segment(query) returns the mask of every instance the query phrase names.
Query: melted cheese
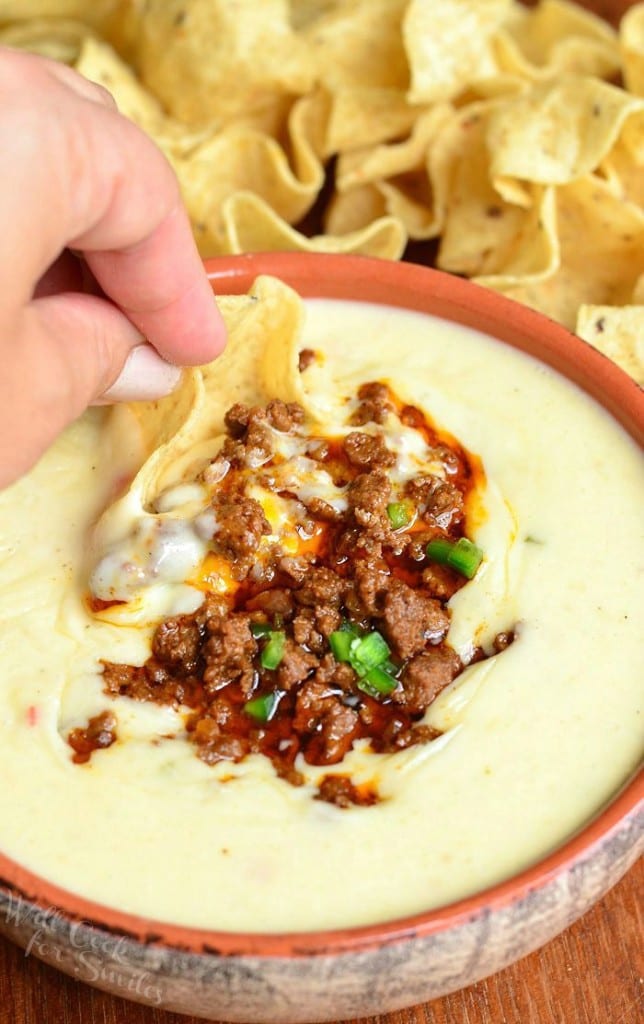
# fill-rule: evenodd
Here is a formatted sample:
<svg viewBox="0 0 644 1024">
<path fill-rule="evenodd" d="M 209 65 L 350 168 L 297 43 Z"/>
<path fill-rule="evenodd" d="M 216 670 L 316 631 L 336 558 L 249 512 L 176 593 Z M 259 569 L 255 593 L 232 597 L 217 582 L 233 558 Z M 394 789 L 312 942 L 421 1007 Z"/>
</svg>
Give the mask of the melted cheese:
<svg viewBox="0 0 644 1024">
<path fill-rule="evenodd" d="M 432 705 L 427 718 L 447 731 L 440 741 L 376 758 L 357 743 L 346 763 L 358 783 L 375 782 L 386 799 L 374 807 L 344 811 L 311 799 L 312 787 L 323 770 L 305 766 L 307 785 L 296 789 L 276 778 L 263 757 L 209 768 L 181 740 L 182 718 L 175 711 L 102 695 L 98 659 L 143 663 L 149 652 L 149 625 L 90 617 L 83 602 L 86 540 L 118 477 L 130 474 L 139 457 L 133 435 L 113 437 L 96 410 L 74 425 L 29 476 L 0 496 L 0 775 L 0 846 L 5 853 L 61 886 L 134 913 L 201 927 L 256 931 L 307 930 L 375 922 L 441 905 L 503 879 L 541 857 L 585 823 L 620 788 L 639 760 L 643 746 L 640 632 L 644 562 L 642 519 L 644 473 L 638 449 L 599 407 L 552 371 L 472 331 L 399 311 L 341 303 L 309 302 L 303 345 L 324 353 L 324 377 L 341 393 L 353 393 L 358 382 L 387 374 L 398 394 L 430 411 L 435 421 L 483 458 L 489 483 L 474 535 L 487 557 L 478 577 L 455 596 L 450 640 L 457 649 L 518 622 L 518 640 L 502 655 L 472 666 Z M 72 764 L 65 734 L 108 705 L 118 716 L 118 741 L 82 766 Z M 187 608 L 203 595 L 196 585 L 175 591 L 172 601 Z M 605 539 L 617 529 L 628 567 Z M 277 506 L 271 511 L 277 533 L 284 518 Z"/>
<path fill-rule="evenodd" d="M 103 618 L 125 623 L 131 610 L 133 621 L 141 622 L 146 609 L 155 615 L 169 614 L 176 589 L 189 585 L 223 594 L 234 590 L 232 568 L 220 555 L 214 558 L 208 544 L 221 529 L 211 500 L 232 469 L 224 456 L 212 452 L 210 442 L 205 446 L 209 457 L 216 456 L 210 464 L 190 454 L 185 461 L 195 479 L 172 485 L 159 494 L 150 513 L 128 493 L 108 513 L 107 519 L 121 523 L 116 532 L 101 536 L 102 522 L 97 531 L 98 560 L 89 577 L 90 594 L 104 602 L 119 602 L 117 609 L 104 609 Z M 245 495 L 259 503 L 272 530 L 261 538 L 255 557 L 260 566 L 274 557 L 276 550 L 289 557 L 299 555 L 307 544 L 298 527 L 303 511 L 294 499 L 305 504 L 315 497 L 342 513 L 348 508 L 347 486 L 337 486 L 325 465 L 310 456 L 311 445 L 346 436 L 356 428 L 349 421 L 357 403 L 354 398 L 344 411 L 347 422 L 329 422 L 324 433 L 309 434 L 309 423 L 286 434 L 265 424 L 275 462 L 262 453 L 237 474 L 241 483 L 245 483 Z M 420 474 L 445 477 L 444 464 L 433 454 L 420 432 L 400 422 L 391 412 L 381 426 L 368 422 L 361 432 L 380 435 L 397 460 L 387 472 L 392 483 L 392 501 L 402 495 L 405 483 Z M 294 498 L 281 496 L 280 492 L 289 492 Z"/>
</svg>

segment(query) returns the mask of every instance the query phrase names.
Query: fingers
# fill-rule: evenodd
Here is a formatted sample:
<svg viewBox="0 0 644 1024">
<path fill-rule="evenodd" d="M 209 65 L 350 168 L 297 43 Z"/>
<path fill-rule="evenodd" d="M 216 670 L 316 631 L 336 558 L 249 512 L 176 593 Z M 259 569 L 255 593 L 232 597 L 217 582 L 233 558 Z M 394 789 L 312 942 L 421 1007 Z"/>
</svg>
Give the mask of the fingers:
<svg viewBox="0 0 644 1024">
<path fill-rule="evenodd" d="M 7 226 L 0 238 L 0 264 L 9 268 L 9 280 L 4 280 L 5 294 L 12 296 L 17 307 L 29 300 L 34 284 L 67 244 L 84 251 L 91 269 L 106 294 L 126 313 L 159 351 L 176 364 L 206 363 L 224 348 L 224 328 L 203 269 L 181 201 L 175 175 L 162 154 L 146 136 L 102 100 L 100 88 L 79 78 L 69 68 L 52 70 L 50 62 L 0 51 L 0 88 L 8 100 L 0 118 L 0 137 L 8 130 L 13 145 L 0 144 L 0 222 Z M 16 196 L 24 200 L 16 209 Z"/>
<path fill-rule="evenodd" d="M 182 372 L 180 368 L 163 360 L 150 344 L 142 344 L 131 350 L 119 375 L 112 385 L 97 398 L 93 404 L 102 405 L 128 401 L 147 401 L 157 399 L 170 394 L 179 383 Z"/>
<path fill-rule="evenodd" d="M 137 128 L 110 110 L 105 110 L 91 124 L 97 131 L 89 140 L 89 180 L 96 182 L 103 176 L 103 183 L 84 197 L 83 228 L 69 243 L 84 252 L 88 265 L 105 293 L 118 305 L 165 358 L 182 365 L 208 362 L 222 351 L 225 341 L 224 328 L 198 253 L 174 173 L 163 156 Z"/>
<path fill-rule="evenodd" d="M 30 467 L 60 430 L 92 402 L 166 395 L 178 379 L 179 371 L 160 357 L 179 365 L 209 362 L 224 348 L 224 328 L 194 243 L 174 173 L 160 151 L 137 127 L 119 115 L 105 90 L 50 61 L 0 48 L 0 224 L 0 265 L 3 269 L 0 319 L 0 487 Z M 93 274 L 104 296 L 58 291 L 78 287 L 78 267 L 82 274 Z M 68 256 L 67 247 L 82 251 L 88 266 Z"/>
<path fill-rule="evenodd" d="M 224 342 L 224 330 L 211 288 L 204 273 L 197 252 L 193 247 L 191 229 L 184 210 L 178 201 L 147 238 L 130 247 L 105 251 L 87 251 L 91 242 L 84 241 L 87 263 L 105 292 L 111 297 L 165 358 L 180 364 L 197 364 L 209 361 L 222 350 Z M 181 260 L 169 260 L 168 253 L 185 253 Z M 103 229 L 99 227 L 92 232 L 92 237 L 100 235 Z"/>
<path fill-rule="evenodd" d="M 43 62 L 46 66 L 51 76 L 74 91 L 79 96 L 102 105 L 110 109 L 117 110 L 116 102 L 110 92 L 100 84 L 91 81 L 78 74 L 74 70 L 63 64 L 44 58 Z"/>
<path fill-rule="evenodd" d="M 115 396 L 122 398 L 155 398 L 168 393 L 177 382 L 180 371 L 164 362 L 150 346 L 143 345 L 142 335 L 117 308 L 99 297 L 79 294 L 65 294 L 37 299 L 25 309 L 15 326 L 13 334 L 14 349 L 11 360 L 3 364 L 0 410 L 0 488 L 32 466 L 58 433 L 84 410 L 88 402 L 101 396 L 113 385 L 125 363 L 125 372 Z M 142 394 L 139 380 L 142 372 L 146 382 L 146 388 Z"/>
<path fill-rule="evenodd" d="M 83 271 L 81 261 L 68 251 L 64 251 L 39 280 L 34 290 L 34 299 L 67 291 L 84 291 L 83 282 Z"/>
</svg>

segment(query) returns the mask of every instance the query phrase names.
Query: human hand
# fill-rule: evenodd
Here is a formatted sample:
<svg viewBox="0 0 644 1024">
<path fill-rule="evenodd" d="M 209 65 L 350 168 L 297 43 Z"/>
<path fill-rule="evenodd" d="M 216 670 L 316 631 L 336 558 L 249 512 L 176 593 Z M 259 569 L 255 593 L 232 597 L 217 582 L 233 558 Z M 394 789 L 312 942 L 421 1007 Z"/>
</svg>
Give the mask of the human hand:
<svg viewBox="0 0 644 1024">
<path fill-rule="evenodd" d="M 0 265 L 2 272 L 0 305 L 0 488 L 27 471 L 61 430 L 93 402 L 160 397 L 177 385 L 181 366 L 211 361 L 224 347 L 224 327 L 195 246 L 174 173 L 156 146 L 134 125 L 119 114 L 109 93 L 64 66 L 41 58 L 0 48 Z M 83 292 L 82 264 L 68 249 L 80 252 L 104 295 Z"/>
</svg>

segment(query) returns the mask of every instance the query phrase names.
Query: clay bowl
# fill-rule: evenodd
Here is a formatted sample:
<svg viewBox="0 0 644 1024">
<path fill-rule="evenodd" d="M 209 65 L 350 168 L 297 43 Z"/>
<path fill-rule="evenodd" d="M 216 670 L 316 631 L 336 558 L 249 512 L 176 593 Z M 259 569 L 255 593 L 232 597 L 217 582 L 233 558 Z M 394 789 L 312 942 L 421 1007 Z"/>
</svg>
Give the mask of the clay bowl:
<svg viewBox="0 0 644 1024">
<path fill-rule="evenodd" d="M 73 976 L 123 997 L 208 1019 L 244 1022 L 293 1022 L 335 1020 L 387 1012 L 435 998 L 478 981 L 536 949 L 572 923 L 620 879 L 644 847 L 644 780 L 635 778 L 587 826 L 545 859 L 509 880 L 452 905 L 379 925 L 321 933 L 260 935 L 200 931 L 136 917 L 89 902 L 42 880 L 0 855 L 0 930 L 43 960 Z M 417 266 L 355 257 L 285 254 L 250 255 L 208 261 L 207 269 L 216 292 L 245 292 L 258 273 L 274 273 L 305 296 L 364 300 L 429 313 L 479 329 L 546 362 L 591 394 L 641 443 L 644 433 L 644 394 L 616 366 L 561 327 L 526 308 L 468 282 Z"/>
</svg>

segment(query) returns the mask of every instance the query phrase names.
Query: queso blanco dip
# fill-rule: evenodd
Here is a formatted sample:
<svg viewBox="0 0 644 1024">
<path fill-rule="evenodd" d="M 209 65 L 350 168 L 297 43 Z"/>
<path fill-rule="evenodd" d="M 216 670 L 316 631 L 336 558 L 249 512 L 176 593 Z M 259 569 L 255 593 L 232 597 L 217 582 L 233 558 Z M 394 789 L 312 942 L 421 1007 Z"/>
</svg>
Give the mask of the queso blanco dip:
<svg viewBox="0 0 644 1024">
<path fill-rule="evenodd" d="M 150 653 L 150 623 L 92 615 L 87 609 L 88 547 L 95 521 L 147 456 L 132 413 L 92 410 L 70 428 L 28 476 L 0 495 L 0 850 L 36 873 L 87 898 L 154 919 L 219 930 L 262 932 L 332 928 L 383 921 L 445 904 L 509 877 L 555 848 L 596 814 L 636 769 L 644 743 L 639 625 L 642 607 L 644 466 L 635 444 L 597 404 L 549 368 L 477 332 L 423 315 L 354 303 L 311 300 L 299 345 L 322 355 L 302 376 L 321 412 L 366 380 L 382 380 L 481 458 L 485 471 L 484 509 L 468 531 L 487 556 L 479 573 L 452 598 L 449 643 L 461 656 L 509 627 L 516 628 L 515 642 L 500 654 L 470 665 L 430 706 L 425 720 L 442 733 L 439 739 L 394 753 L 374 755 L 357 743 L 341 764 L 357 782 L 376 783 L 382 799 L 372 806 L 339 808 L 310 797 L 321 767 L 303 765 L 305 784 L 294 788 L 275 775 L 268 760 L 255 754 L 238 763 L 204 764 L 177 735 L 182 722 L 175 708 L 104 695 L 99 660 L 142 664 Z M 66 736 L 107 707 L 118 717 L 118 742 L 75 765 Z M 203 596 L 185 587 L 173 610 L 193 610 Z M 226 364 L 222 364 L 222 402 L 230 405 Z"/>
</svg>

